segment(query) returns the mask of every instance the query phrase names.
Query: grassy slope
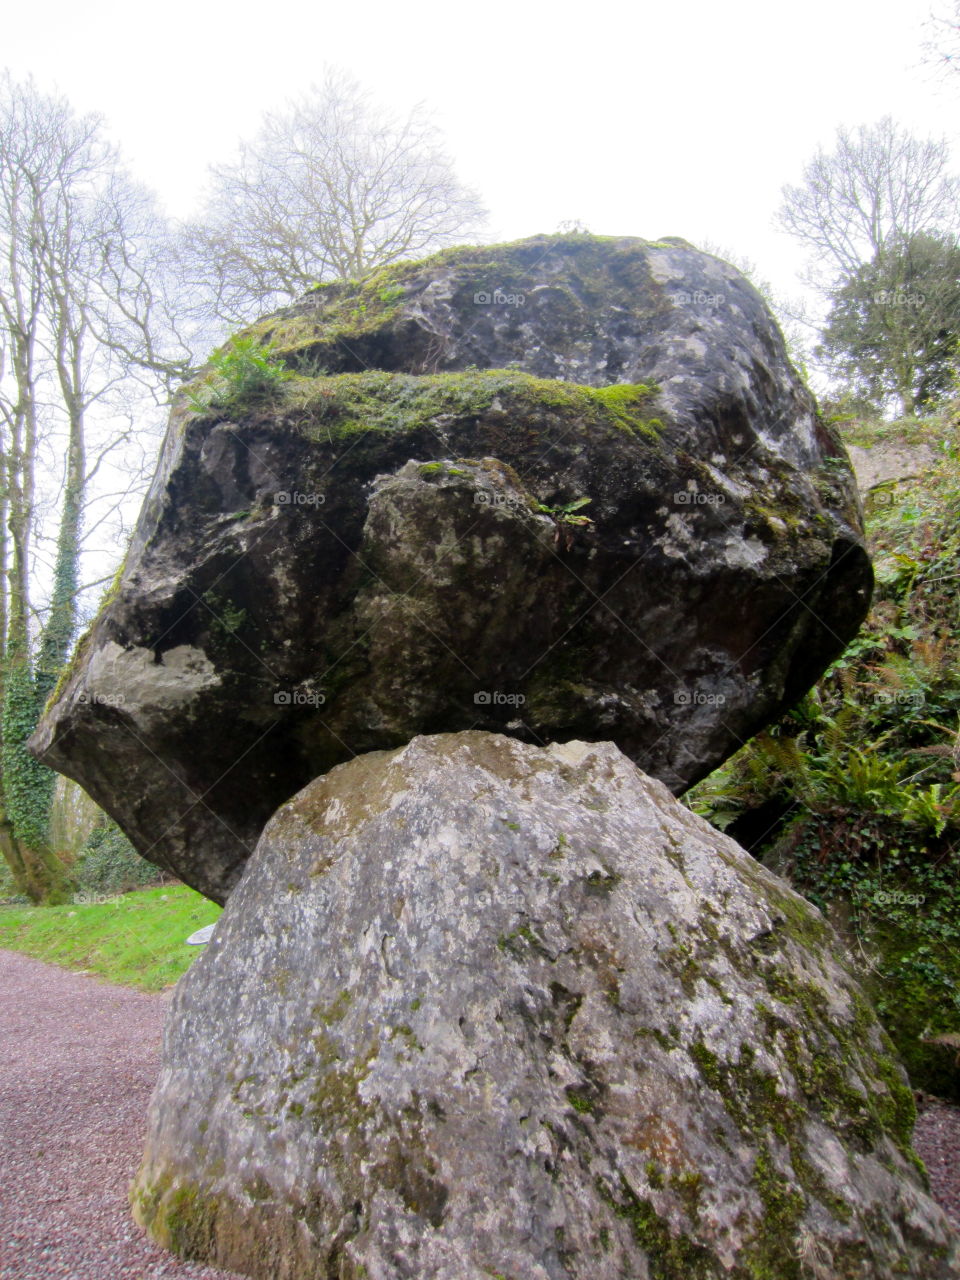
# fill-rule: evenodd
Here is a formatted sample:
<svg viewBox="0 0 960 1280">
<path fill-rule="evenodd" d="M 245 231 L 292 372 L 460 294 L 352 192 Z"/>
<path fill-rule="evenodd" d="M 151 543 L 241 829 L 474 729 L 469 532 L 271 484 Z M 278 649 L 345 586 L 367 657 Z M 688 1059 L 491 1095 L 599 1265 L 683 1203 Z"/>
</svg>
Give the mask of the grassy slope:
<svg viewBox="0 0 960 1280">
<path fill-rule="evenodd" d="M 201 949 L 185 945 L 185 939 L 194 931 L 217 920 L 221 909 L 188 887 L 176 885 L 133 892 L 101 902 L 53 907 L 0 907 L 0 946 L 75 970 L 88 970 L 111 981 L 157 992 L 178 980 Z"/>
</svg>

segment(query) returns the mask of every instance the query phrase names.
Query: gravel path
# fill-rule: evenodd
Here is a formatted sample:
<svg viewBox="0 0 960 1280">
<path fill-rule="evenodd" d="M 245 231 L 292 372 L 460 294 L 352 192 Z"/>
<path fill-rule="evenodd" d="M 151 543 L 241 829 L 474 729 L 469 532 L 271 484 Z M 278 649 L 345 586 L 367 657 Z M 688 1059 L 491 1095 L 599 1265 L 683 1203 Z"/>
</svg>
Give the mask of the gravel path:
<svg viewBox="0 0 960 1280">
<path fill-rule="evenodd" d="M 914 1134 L 914 1147 L 927 1166 L 933 1195 L 951 1219 L 956 1229 L 960 1232 L 960 1108 L 933 1097 L 924 1097 Z"/>
<path fill-rule="evenodd" d="M 222 1271 L 186 1264 L 150 1244 L 133 1223 L 127 1207 L 127 1187 L 137 1168 L 143 1143 L 146 1105 L 156 1076 L 162 1024 L 169 999 L 106 984 L 0 949 L 0 1276 L 5 1280 L 239 1280 Z M 931 1100 L 918 1121 L 915 1144 L 929 1168 L 934 1194 L 960 1228 L 960 1109 Z"/>
<path fill-rule="evenodd" d="M 169 997 L 112 986 L 0 949 L 0 1277 L 9 1280 L 230 1280 L 228 1273 L 185 1263 L 149 1243 L 131 1219 L 127 1202 L 128 1186 L 138 1166 L 144 1140 L 146 1107 L 157 1073 L 161 1031 Z"/>
</svg>

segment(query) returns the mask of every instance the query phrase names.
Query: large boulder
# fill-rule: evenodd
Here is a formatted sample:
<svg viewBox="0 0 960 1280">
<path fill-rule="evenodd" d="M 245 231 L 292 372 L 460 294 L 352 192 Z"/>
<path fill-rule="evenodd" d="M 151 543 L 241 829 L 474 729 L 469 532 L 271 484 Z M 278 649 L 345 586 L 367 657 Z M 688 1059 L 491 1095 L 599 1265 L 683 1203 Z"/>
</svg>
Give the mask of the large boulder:
<svg viewBox="0 0 960 1280">
<path fill-rule="evenodd" d="M 75 779 L 117 820 L 142 854 L 220 902 L 228 895 L 271 812 L 303 784 L 355 753 L 400 746 L 417 733 L 484 728 L 535 741 L 608 738 L 676 793 L 696 781 L 803 693 L 856 632 L 867 607 L 871 578 L 848 460 L 788 362 L 780 332 L 759 295 L 735 269 L 678 241 L 543 237 L 504 247 L 452 251 L 360 284 L 326 287 L 252 329 L 246 343 L 269 342 L 294 376 L 260 399 L 242 394 L 244 368 L 233 382 L 211 370 L 175 403 L 160 463 L 122 572 L 33 740 L 39 758 Z"/>
<path fill-rule="evenodd" d="M 156 1240 L 184 1255 L 267 1280 L 490 1280 L 645 1280 L 884 1280 L 957 1276 L 959 1248 L 911 1150 L 914 1100 L 885 1035 L 836 951 L 834 935 L 818 912 L 606 743 L 533 747 L 504 736 L 469 732 L 416 739 L 402 750 L 359 757 L 307 786 L 271 820 L 204 953 L 177 988 L 168 1020 L 145 1157 L 133 1190 L 134 1214 Z"/>
</svg>

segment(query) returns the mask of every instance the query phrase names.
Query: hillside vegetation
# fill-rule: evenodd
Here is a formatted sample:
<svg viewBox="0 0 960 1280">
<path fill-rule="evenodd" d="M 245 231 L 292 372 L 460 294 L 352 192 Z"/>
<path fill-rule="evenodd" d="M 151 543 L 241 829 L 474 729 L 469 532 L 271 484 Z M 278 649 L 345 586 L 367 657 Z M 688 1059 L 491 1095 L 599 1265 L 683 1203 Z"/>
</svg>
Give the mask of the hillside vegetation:
<svg viewBox="0 0 960 1280">
<path fill-rule="evenodd" d="M 687 794 L 687 803 L 796 885 L 837 924 L 917 1087 L 960 1097 L 960 617 L 960 410 L 894 424 L 852 419 L 838 423 L 849 443 L 871 446 L 933 444 L 937 460 L 915 477 L 871 489 L 864 506 L 877 580 L 871 615 L 858 637 L 797 707 Z"/>
</svg>

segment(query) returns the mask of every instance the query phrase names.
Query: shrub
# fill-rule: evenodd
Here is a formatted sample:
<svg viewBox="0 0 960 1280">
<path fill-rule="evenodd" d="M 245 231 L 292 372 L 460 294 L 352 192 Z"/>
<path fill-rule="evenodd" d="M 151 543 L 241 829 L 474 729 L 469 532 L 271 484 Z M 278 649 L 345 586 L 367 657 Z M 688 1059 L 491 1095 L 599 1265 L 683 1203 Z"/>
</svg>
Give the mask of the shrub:
<svg viewBox="0 0 960 1280">
<path fill-rule="evenodd" d="M 141 857 L 115 822 L 109 821 L 93 831 L 79 852 L 74 871 L 78 890 L 99 893 L 119 893 L 156 883 L 164 878 L 162 871 Z"/>
<path fill-rule="evenodd" d="M 925 424 L 940 444 L 940 460 L 923 475 L 874 493 L 865 504 L 877 585 L 871 613 L 861 632 L 815 688 L 795 708 L 687 794 L 686 802 L 790 881 L 839 925 L 864 981 L 916 1085 L 960 1098 L 960 1078 L 952 1054 L 934 1041 L 960 1033 L 960 509 L 960 429 L 948 413 Z"/>
</svg>

